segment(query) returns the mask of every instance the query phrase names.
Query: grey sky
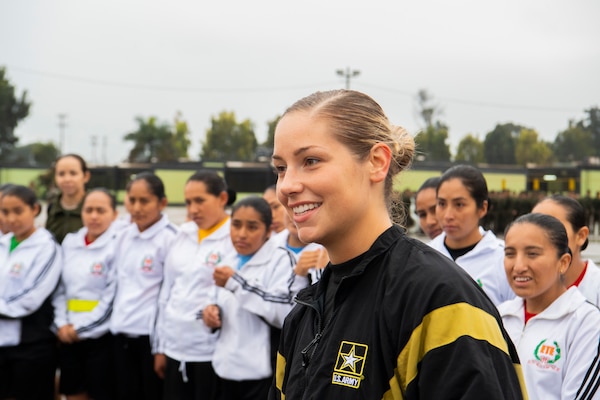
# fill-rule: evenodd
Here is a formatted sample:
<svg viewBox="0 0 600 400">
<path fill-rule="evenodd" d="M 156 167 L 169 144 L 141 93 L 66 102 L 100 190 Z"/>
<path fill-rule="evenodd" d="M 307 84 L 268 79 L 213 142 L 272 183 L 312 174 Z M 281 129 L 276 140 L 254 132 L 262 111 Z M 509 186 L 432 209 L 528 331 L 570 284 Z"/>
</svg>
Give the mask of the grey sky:
<svg viewBox="0 0 600 400">
<path fill-rule="evenodd" d="M 6 66 L 9 80 L 21 91 L 26 89 L 33 104 L 30 116 L 15 130 L 21 144 L 37 141 L 59 141 L 58 113 L 67 113 L 65 152 L 77 152 L 90 161 L 103 161 L 102 140 L 107 137 L 106 158 L 110 164 L 123 160 L 132 144 L 122 142 L 123 135 L 136 129 L 135 116 L 153 116 L 170 123 L 179 110 L 192 131 L 191 157 L 196 159 L 211 117 L 224 110 L 235 112 L 238 120 L 249 119 L 254 121 L 259 142 L 266 137 L 266 123 L 299 98 L 314 91 L 343 87 L 345 81 L 334 72 L 347 66 L 362 71 L 352 82 L 352 88 L 368 93 L 382 105 L 393 123 L 405 126 L 414 134 L 420 125 L 415 112 L 415 93 L 422 88 L 429 90 L 444 111 L 441 119 L 449 125 L 452 149 L 467 132 L 479 135 L 480 139 L 498 123 L 514 122 L 536 129 L 545 140 L 553 140 L 557 132 L 566 128 L 570 119 L 581 119 L 586 108 L 600 104 L 600 3 L 596 0 L 575 1 L 541 0 L 509 0 L 494 2 L 469 0 L 381 1 L 330 0 L 293 2 L 272 0 L 207 2 L 178 0 L 166 1 L 0 0 L 0 65 Z M 93 154 L 90 135 L 97 135 L 99 145 Z"/>
</svg>

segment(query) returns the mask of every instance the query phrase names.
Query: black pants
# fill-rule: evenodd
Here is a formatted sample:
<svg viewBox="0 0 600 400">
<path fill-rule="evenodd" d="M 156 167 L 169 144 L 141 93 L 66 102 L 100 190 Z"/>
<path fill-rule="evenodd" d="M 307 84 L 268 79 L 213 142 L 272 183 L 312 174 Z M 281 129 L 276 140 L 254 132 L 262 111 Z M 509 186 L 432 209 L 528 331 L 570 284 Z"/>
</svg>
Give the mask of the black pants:
<svg viewBox="0 0 600 400">
<path fill-rule="evenodd" d="M 164 385 L 164 399 L 191 400 L 218 400 L 219 379 L 215 373 L 210 362 L 188 362 L 182 363 L 167 356 Z"/>
<path fill-rule="evenodd" d="M 0 398 L 13 398 L 21 400 L 54 400 L 55 377 L 57 362 L 57 348 L 55 339 L 39 342 L 8 347 L 0 347 Z"/>
<path fill-rule="evenodd" d="M 121 400 L 161 400 L 163 391 L 162 385 L 162 381 L 154 371 L 154 357 L 151 353 L 150 341 L 148 336 L 141 336 L 133 338 L 118 334 L 114 336 L 114 351 L 116 394 L 116 399 Z"/>
<path fill-rule="evenodd" d="M 85 340 L 71 344 L 61 344 L 59 350 L 60 384 L 60 393 L 70 395 L 86 393 L 94 400 L 114 400 L 114 371 L 112 334 L 107 334 L 99 338 Z"/>
<path fill-rule="evenodd" d="M 272 378 L 265 378 L 267 379 L 239 381 L 234 381 L 223 379 L 221 379 L 220 388 L 221 393 L 219 398 L 222 400 L 266 400 L 267 398 Z"/>
</svg>

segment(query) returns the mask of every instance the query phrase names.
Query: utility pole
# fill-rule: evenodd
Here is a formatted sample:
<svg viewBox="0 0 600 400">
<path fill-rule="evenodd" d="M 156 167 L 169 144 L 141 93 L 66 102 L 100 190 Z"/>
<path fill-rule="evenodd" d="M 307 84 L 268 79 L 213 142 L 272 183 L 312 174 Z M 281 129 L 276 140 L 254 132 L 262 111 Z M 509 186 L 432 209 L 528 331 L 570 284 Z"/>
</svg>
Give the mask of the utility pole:
<svg viewBox="0 0 600 400">
<path fill-rule="evenodd" d="M 102 159 L 103 165 L 107 165 L 107 137 L 105 134 L 102 138 Z"/>
<path fill-rule="evenodd" d="M 64 130 L 66 126 L 66 124 L 65 120 L 67 116 L 66 114 L 62 113 L 58 114 L 59 122 L 58 127 L 59 125 L 59 152 L 61 155 L 64 154 L 64 146 L 63 148 L 64 142 Z"/>
<path fill-rule="evenodd" d="M 89 138 L 91 139 L 92 155 L 92 162 L 96 164 L 97 164 L 96 150 L 98 142 L 98 138 L 97 135 L 93 135 Z"/>
<path fill-rule="evenodd" d="M 350 89 L 350 79 L 356 77 L 361 74 L 359 70 L 351 70 L 348 66 L 345 70 L 341 69 L 336 70 L 336 74 L 345 78 L 345 87 L 346 89 Z"/>
</svg>

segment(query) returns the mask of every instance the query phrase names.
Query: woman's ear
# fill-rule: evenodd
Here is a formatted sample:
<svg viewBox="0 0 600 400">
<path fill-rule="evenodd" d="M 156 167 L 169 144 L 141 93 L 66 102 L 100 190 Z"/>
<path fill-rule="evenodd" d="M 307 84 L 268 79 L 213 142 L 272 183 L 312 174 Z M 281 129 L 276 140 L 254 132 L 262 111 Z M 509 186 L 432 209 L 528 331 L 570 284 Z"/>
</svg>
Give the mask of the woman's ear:
<svg viewBox="0 0 600 400">
<path fill-rule="evenodd" d="M 589 235 L 589 227 L 585 226 L 583 226 L 576 232 L 575 237 L 577 245 L 580 249 L 583 246 Z"/>
<path fill-rule="evenodd" d="M 564 253 L 559 260 L 560 266 L 559 270 L 561 274 L 565 274 L 569 268 L 571 264 L 571 258 L 572 260 L 571 254 L 567 253 Z"/>
<path fill-rule="evenodd" d="M 380 182 L 385 181 L 389 171 L 392 155 L 389 146 L 383 143 L 376 143 L 371 149 L 369 154 L 370 176 L 372 182 Z"/>
<path fill-rule="evenodd" d="M 488 200 L 484 200 L 481 207 L 479 208 L 478 209 L 479 218 L 481 219 L 482 218 L 487 214 L 488 208 L 489 203 Z"/>
<path fill-rule="evenodd" d="M 223 191 L 219 194 L 218 199 L 219 197 L 219 204 L 224 208 L 227 204 L 229 199 L 229 195 L 227 192 Z"/>
</svg>

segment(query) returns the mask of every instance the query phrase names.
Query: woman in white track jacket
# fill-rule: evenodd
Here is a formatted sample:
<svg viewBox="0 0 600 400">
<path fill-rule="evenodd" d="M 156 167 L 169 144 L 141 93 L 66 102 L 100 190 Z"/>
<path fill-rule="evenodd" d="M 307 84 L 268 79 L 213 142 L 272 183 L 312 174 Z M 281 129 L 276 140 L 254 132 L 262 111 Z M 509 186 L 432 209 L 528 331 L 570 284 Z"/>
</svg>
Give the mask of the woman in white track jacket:
<svg viewBox="0 0 600 400">
<path fill-rule="evenodd" d="M 56 338 L 51 329 L 53 318 L 53 310 L 51 296 L 58 283 L 62 259 L 62 252 L 49 230 L 35 227 L 35 217 L 40 213 L 40 206 L 33 191 L 25 186 L 13 186 L 3 192 L 0 202 L 5 224 L 10 232 L 0 239 L 0 398 L 33 399 L 53 399 L 54 379 L 56 367 Z"/>
<path fill-rule="evenodd" d="M 234 400 L 239 399 L 265 399 L 272 379 L 271 350 L 270 336 L 271 326 L 281 328 L 285 318 L 293 306 L 293 296 L 309 283 L 306 277 L 297 277 L 292 270 L 296 260 L 289 251 L 268 240 L 271 221 L 271 211 L 268 204 L 263 198 L 250 197 L 242 200 L 234 206 L 231 218 L 231 239 L 236 251 L 215 270 L 214 276 L 216 284 L 223 287 L 218 291 L 216 304 L 205 308 L 203 314 L 204 320 L 209 327 L 220 328 L 220 333 L 213 359 L 213 366 L 217 374 L 222 380 L 222 398 Z"/>
<path fill-rule="evenodd" d="M 467 165 L 457 165 L 444 172 L 437 187 L 437 197 L 436 216 L 444 232 L 432 240 L 429 245 L 446 256 L 452 259 L 474 279 L 496 306 L 507 300 L 515 297 L 505 277 L 502 260 L 504 252 L 503 242 L 495 236 L 493 232 L 484 230 L 479 224 L 480 220 L 486 215 L 489 205 L 488 190 L 486 181 L 481 172 L 474 167 Z"/>
<path fill-rule="evenodd" d="M 95 400 L 114 399 L 113 388 L 112 337 L 109 331 L 109 320 L 111 315 L 116 286 L 114 264 L 117 241 L 117 231 L 111 225 L 117 216 L 116 201 L 113 195 L 105 189 L 92 189 L 84 198 L 82 208 L 82 218 L 84 226 L 77 232 L 67 234 L 62 244 L 64 260 L 59 286 L 54 295 L 55 316 L 54 323 L 57 328 L 60 342 L 60 393 L 65 394 L 68 399 L 88 395 Z"/>
<path fill-rule="evenodd" d="M 506 243 L 504 264 L 507 278 L 518 297 L 503 304 L 499 308 L 505 327 L 516 347 L 522 366 L 529 399 L 549 400 L 598 399 L 600 394 L 596 392 L 600 369 L 599 351 L 600 337 L 600 310 L 588 302 L 576 287 L 566 288 L 563 278 L 571 263 L 571 258 L 566 231 L 562 223 L 552 216 L 534 213 L 521 216 L 507 228 L 505 236 Z"/>
<path fill-rule="evenodd" d="M 132 224 L 121 233 L 116 259 L 117 287 L 110 324 L 110 329 L 114 337 L 114 350 L 116 385 L 116 400 L 132 399 L 157 400 L 162 398 L 162 381 L 154 370 L 154 357 L 152 353 L 151 336 L 155 331 L 155 327 L 159 292 L 163 281 L 164 261 L 178 230 L 162 212 L 167 203 L 163 182 L 153 173 L 141 173 L 128 184 L 127 193 L 129 199 Z"/>
<path fill-rule="evenodd" d="M 158 375 L 164 377 L 164 399 L 192 400 L 200 398 L 208 400 L 215 399 L 218 394 L 218 379 L 211 364 L 217 338 L 217 333 L 205 325 L 199 315 L 204 307 L 215 302 L 216 287 L 212 276 L 215 268 L 229 254 L 235 252 L 230 237 L 230 220 L 225 208 L 229 201 L 227 187 L 224 181 L 215 171 L 198 171 L 188 179 L 184 192 L 188 215 L 191 220 L 180 227 L 180 231 L 169 251 L 165 263 L 164 279 L 159 298 L 159 309 L 155 347 L 155 370 Z"/>
</svg>

